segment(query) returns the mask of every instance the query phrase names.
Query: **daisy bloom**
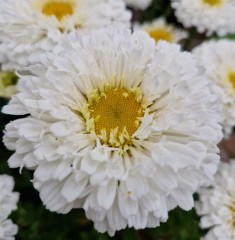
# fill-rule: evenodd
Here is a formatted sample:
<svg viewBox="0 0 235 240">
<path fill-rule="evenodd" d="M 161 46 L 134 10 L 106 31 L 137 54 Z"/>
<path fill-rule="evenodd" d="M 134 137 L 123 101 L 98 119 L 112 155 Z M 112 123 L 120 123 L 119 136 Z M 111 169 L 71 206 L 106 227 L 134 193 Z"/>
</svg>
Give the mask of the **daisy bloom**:
<svg viewBox="0 0 235 240">
<path fill-rule="evenodd" d="M 135 9 L 145 10 L 148 6 L 149 7 L 152 2 L 152 0 L 123 0 L 126 2 L 127 6 L 128 6 Z"/>
<path fill-rule="evenodd" d="M 128 27 L 130 23 L 131 14 L 126 8 L 123 0 L 42 0 L 38 1 L 32 0 L 6 0 L 1 2 L 0 7 L 1 16 L 0 17 L 0 60 L 3 70 L 10 69 L 20 70 L 31 63 L 37 62 L 40 54 L 44 51 L 50 50 L 67 34 L 77 29 L 85 31 L 108 26 L 119 27 Z"/>
<path fill-rule="evenodd" d="M 219 170 L 215 177 L 215 180 L 210 188 L 204 188 L 200 189 L 199 193 L 199 200 L 196 204 L 196 209 L 197 213 L 201 216 L 200 226 L 204 229 L 209 229 L 208 233 L 205 235 L 204 240 L 231 240 L 235 239 L 235 189 L 234 191 L 235 179 L 234 177 L 235 173 L 235 160 L 232 159 L 229 163 L 220 163 Z"/>
<path fill-rule="evenodd" d="M 150 37 L 154 39 L 156 42 L 160 40 L 164 40 L 169 42 L 172 43 L 178 43 L 182 40 L 188 37 L 188 36 L 187 32 L 179 29 L 170 24 L 168 24 L 164 18 L 160 18 L 153 20 L 154 21 L 148 23 L 144 23 L 141 25 L 136 24 L 135 29 L 140 29 L 148 33 Z"/>
<path fill-rule="evenodd" d="M 211 35 L 215 33 L 220 36 L 235 32 L 235 18 L 234 20 L 235 12 L 235 4 L 234 0 L 172 0 L 172 6 L 175 10 L 175 14 L 179 21 L 186 27 L 196 27 L 199 33 L 206 33 L 207 35 Z"/>
<path fill-rule="evenodd" d="M 15 224 L 13 224 L 11 220 L 7 219 L 10 214 L 13 210 L 17 209 L 17 205 L 16 205 L 19 199 L 19 194 L 15 192 L 13 192 L 14 182 L 13 178 L 7 175 L 0 175 L 0 240 L 14 240 L 14 236 L 17 232 L 18 228 Z"/>
<path fill-rule="evenodd" d="M 194 49 L 193 52 L 196 58 L 201 65 L 205 68 L 207 77 L 211 81 L 211 85 L 212 91 L 218 98 L 220 114 L 223 116 L 223 125 L 225 134 L 228 135 L 232 132 L 232 128 L 235 124 L 235 60 L 235 42 L 228 40 L 220 40 L 216 41 L 212 40 L 202 44 Z"/>
<path fill-rule="evenodd" d="M 180 47 L 160 40 L 156 46 L 154 41 L 143 31 L 132 33 L 127 30 L 118 30 L 106 29 L 81 36 L 78 32 L 69 35 L 63 43 L 55 48 L 52 53 L 46 53 L 40 64 L 28 67 L 29 74 L 21 77 L 18 86 L 19 93 L 13 96 L 9 104 L 2 109 L 4 113 L 18 115 L 28 114 L 28 116 L 9 123 L 6 127 L 4 142 L 7 148 L 16 151 L 8 161 L 11 168 L 24 167 L 34 170 L 34 186 L 40 193 L 40 197 L 48 209 L 60 213 L 67 213 L 73 208 L 84 208 L 87 218 L 94 221 L 95 228 L 101 232 L 107 231 L 111 235 L 127 226 L 139 229 L 158 226 L 161 221 L 167 221 L 168 211 L 178 206 L 186 210 L 192 209 L 194 203 L 192 194 L 202 185 L 213 179 L 219 159 L 216 144 L 221 140 L 221 128 L 218 124 L 219 118 L 216 105 L 216 98 L 210 91 L 206 81 L 197 67 L 190 53 L 180 52 Z"/>
</svg>

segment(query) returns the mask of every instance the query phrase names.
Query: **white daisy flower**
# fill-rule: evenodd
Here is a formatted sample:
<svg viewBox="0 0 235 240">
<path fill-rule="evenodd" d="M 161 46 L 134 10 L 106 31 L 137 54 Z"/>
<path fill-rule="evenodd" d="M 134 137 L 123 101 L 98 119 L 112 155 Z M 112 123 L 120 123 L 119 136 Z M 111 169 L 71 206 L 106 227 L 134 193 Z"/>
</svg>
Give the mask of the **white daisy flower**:
<svg viewBox="0 0 235 240">
<path fill-rule="evenodd" d="M 14 236 L 17 234 L 18 230 L 18 229 L 17 225 L 13 224 L 13 222 L 11 220 L 7 219 L 8 220 L 2 219 L 0 219 L 0 240 L 14 240 L 15 238 Z"/>
<path fill-rule="evenodd" d="M 208 240 L 235 240 L 235 188 L 234 190 L 235 182 L 235 160 L 232 159 L 229 163 L 221 163 L 219 169 L 218 173 L 216 175 L 215 180 L 210 188 L 204 188 L 200 189 L 199 194 L 199 200 L 196 204 L 196 209 L 197 213 L 201 216 L 200 227 L 204 229 L 209 229 L 208 233 L 207 233 L 203 239 Z"/>
<path fill-rule="evenodd" d="M 152 2 L 152 0 L 124 0 L 129 7 L 137 9 L 144 10 L 148 7 L 149 7 Z"/>
<path fill-rule="evenodd" d="M 52 53 L 47 53 L 42 63 L 28 68 L 31 74 L 21 77 L 18 86 L 19 93 L 12 98 L 9 104 L 2 109 L 4 113 L 17 115 L 30 114 L 29 116 L 11 122 L 6 127 L 4 142 L 8 149 L 16 151 L 8 161 L 11 168 L 24 167 L 34 170 L 34 187 L 39 190 L 41 199 L 48 209 L 60 213 L 67 213 L 73 208 L 83 208 L 88 218 L 94 221 L 95 228 L 101 232 L 107 231 L 111 236 L 118 230 L 128 227 L 141 228 L 158 226 L 161 221 L 167 221 L 168 211 L 178 206 L 186 210 L 192 209 L 194 203 L 192 194 L 202 185 L 213 179 L 219 160 L 216 144 L 221 140 L 221 128 L 218 124 L 219 119 L 215 103 L 216 99 L 209 89 L 206 81 L 197 67 L 190 53 L 181 53 L 179 47 L 160 40 L 157 45 L 146 33 L 140 31 L 132 34 L 128 31 L 114 30 L 109 29 L 90 33 L 82 36 L 78 33 L 71 34 L 62 45 L 56 47 Z"/>
<path fill-rule="evenodd" d="M 204 32 L 208 35 L 212 35 L 214 32 L 220 36 L 226 35 L 226 34 L 235 32 L 235 4 L 234 0 L 172 0 L 172 6 L 175 10 L 175 14 L 179 21 L 186 27 L 196 27 L 199 33 L 204 33 Z"/>
<path fill-rule="evenodd" d="M 156 41 L 163 40 L 167 41 L 171 43 L 178 43 L 182 40 L 188 37 L 187 31 L 181 30 L 177 28 L 171 24 L 168 24 L 164 18 L 159 18 L 157 19 L 156 19 L 151 22 L 147 23 L 143 23 L 142 25 L 138 24 L 136 24 L 134 28 L 137 30 L 140 29 L 148 33 L 152 39 L 153 38 Z"/>
<path fill-rule="evenodd" d="M 223 125 L 225 134 L 228 135 L 231 133 L 233 125 L 235 127 L 235 60 L 235 42 L 228 40 L 221 40 L 215 41 L 211 40 L 202 44 L 194 49 L 193 52 L 199 63 L 205 68 L 207 77 L 211 80 L 211 84 L 212 92 L 218 97 L 219 101 L 219 108 L 221 116 L 223 116 Z"/>
<path fill-rule="evenodd" d="M 5 175 L 0 175 L 0 240 L 14 240 L 14 236 L 17 232 L 18 228 L 15 224 L 13 224 L 11 220 L 7 219 L 10 214 L 12 211 L 17 209 L 17 203 L 19 199 L 19 194 L 15 192 L 13 192 L 14 182 L 13 178 L 11 176 Z"/>
<path fill-rule="evenodd" d="M 49 50 L 59 42 L 67 33 L 77 29 L 84 30 L 88 30 L 95 29 L 112 25 L 114 27 L 128 27 L 130 23 L 131 13 L 126 8 L 123 0 L 42 0 L 38 1 L 32 0 L 6 0 L 1 2 L 0 7 L 1 16 L 0 17 L 0 41 L 2 42 L 0 45 L 0 60 L 3 70 L 10 69 L 10 70 L 14 69 L 21 70 L 21 68 L 30 64 L 38 60 L 42 51 Z"/>
</svg>

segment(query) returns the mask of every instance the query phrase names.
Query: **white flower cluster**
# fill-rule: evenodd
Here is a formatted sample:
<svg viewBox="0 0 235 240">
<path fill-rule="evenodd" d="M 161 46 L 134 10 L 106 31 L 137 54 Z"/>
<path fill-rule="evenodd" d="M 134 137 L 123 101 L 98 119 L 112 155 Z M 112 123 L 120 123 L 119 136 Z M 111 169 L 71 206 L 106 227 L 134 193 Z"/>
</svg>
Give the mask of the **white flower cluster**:
<svg viewBox="0 0 235 240">
<path fill-rule="evenodd" d="M 235 188 L 234 190 L 235 182 L 235 161 L 233 158 L 230 163 L 220 163 L 219 170 L 215 178 L 215 180 L 210 188 L 202 188 L 199 192 L 200 201 L 196 202 L 196 208 L 197 212 L 201 217 L 202 215 L 200 224 L 201 228 L 206 229 L 210 229 L 206 235 L 203 239 L 206 240 L 231 240 L 235 239 Z"/>
<path fill-rule="evenodd" d="M 219 109 L 221 116 L 223 116 L 223 122 L 222 122 L 225 134 L 228 136 L 231 134 L 233 126 L 235 126 L 235 60 L 235 42 L 228 40 L 220 40 L 216 41 L 212 40 L 202 44 L 194 49 L 193 52 L 195 56 L 198 61 L 205 69 L 205 73 L 209 81 L 210 79 L 212 92 L 218 97 Z"/>
<path fill-rule="evenodd" d="M 15 192 L 13 192 L 14 182 L 13 178 L 7 175 L 0 175 L 0 240 L 12 240 L 16 239 L 14 237 L 17 232 L 18 228 L 15 224 L 13 224 L 11 220 L 7 219 L 11 212 L 17 208 L 17 203 L 19 198 L 19 194 Z"/>
<path fill-rule="evenodd" d="M 193 50 L 193 54 L 181 51 L 180 46 L 175 44 L 186 38 L 185 45 L 189 44 L 191 40 L 186 31 L 168 23 L 171 18 L 167 12 L 172 8 L 166 8 L 163 16 L 148 22 L 133 24 L 134 33 L 130 30 L 132 13 L 132 23 L 143 13 L 139 10 L 144 10 L 151 6 L 158 9 L 157 2 L 149 0 L 5 0 L 0 3 L 0 62 L 2 70 L 11 70 L 1 72 L 0 91 L 1 96 L 8 96 L 16 91 L 10 80 L 16 81 L 14 70 L 20 77 L 17 87 L 17 92 L 2 110 L 4 114 L 21 115 L 18 119 L 7 124 L 3 140 L 6 147 L 14 152 L 8 162 L 11 168 L 26 168 L 33 171 L 33 185 L 38 190 L 43 204 L 51 211 L 65 214 L 75 208 L 81 208 L 85 210 L 87 218 L 93 220 L 96 230 L 114 235 L 116 231 L 129 227 L 139 229 L 158 226 L 168 220 L 168 212 L 177 207 L 188 210 L 194 206 L 193 194 L 200 188 L 200 200 L 197 204 L 197 212 L 202 215 L 201 228 L 213 227 L 206 236 L 206 240 L 235 240 L 235 206 L 234 179 L 235 163 L 221 164 L 214 184 L 213 179 L 220 161 L 217 145 L 222 137 L 222 126 L 226 137 L 230 134 L 235 121 L 235 42 L 228 40 L 211 40 L 202 44 Z M 196 27 L 198 32 L 208 36 L 214 34 L 221 36 L 235 32 L 235 0 L 171 0 L 169 6 L 173 7 L 176 17 L 186 28 Z M 15 209 L 19 197 L 18 193 L 13 193 L 14 179 L 5 175 L 0 175 L 0 240 L 13 240 L 18 228 L 8 218 L 11 211 Z M 211 189 L 204 188 L 212 183 Z"/>
<path fill-rule="evenodd" d="M 85 31 L 109 26 L 118 27 L 128 27 L 130 23 L 131 13 L 125 7 L 123 0 L 56 0 L 43 0 L 39 1 L 31 0 L 3 0 L 0 5 L 0 60 L 3 69 L 18 70 L 33 63 L 38 62 L 42 53 L 50 50 L 70 32 L 77 30 Z"/>
<path fill-rule="evenodd" d="M 8 149 L 16 151 L 8 161 L 11 168 L 24 167 L 34 170 L 33 183 L 47 209 L 65 214 L 74 208 L 83 208 L 88 218 L 94 221 L 95 228 L 101 232 L 107 231 L 112 236 L 116 231 L 129 227 L 140 229 L 147 227 L 155 227 L 168 219 L 168 211 L 178 206 L 186 210 L 192 209 L 194 203 L 192 195 L 201 186 L 207 185 L 213 178 L 219 161 L 218 150 L 216 145 L 222 137 L 221 128 L 218 124 L 220 118 L 217 113 L 216 98 L 209 90 L 208 82 L 197 67 L 190 53 L 181 52 L 179 46 L 160 41 L 156 44 L 146 33 L 107 29 L 84 34 L 72 33 L 51 52 L 45 54 L 42 63 L 30 66 L 26 75 L 21 77 L 18 87 L 19 93 L 13 96 L 9 104 L 3 108 L 3 113 L 28 116 L 11 122 L 6 127 L 4 142 Z"/>
</svg>

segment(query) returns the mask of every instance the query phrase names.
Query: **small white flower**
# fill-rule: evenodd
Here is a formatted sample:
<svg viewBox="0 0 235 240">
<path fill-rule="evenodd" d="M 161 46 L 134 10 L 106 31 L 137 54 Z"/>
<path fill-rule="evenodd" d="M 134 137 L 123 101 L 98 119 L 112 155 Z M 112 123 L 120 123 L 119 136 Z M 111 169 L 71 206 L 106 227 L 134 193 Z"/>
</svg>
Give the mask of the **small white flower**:
<svg viewBox="0 0 235 240">
<path fill-rule="evenodd" d="M 216 175 L 215 180 L 210 188 L 204 188 L 200 189 L 199 194 L 199 200 L 196 204 L 196 208 L 197 214 L 201 216 L 200 227 L 204 229 L 210 229 L 206 235 L 203 239 L 208 240 L 235 240 L 235 188 L 234 190 L 235 182 L 235 160 L 232 159 L 229 163 L 222 163 L 220 164 L 218 173 Z"/>
<path fill-rule="evenodd" d="M 172 0 L 172 6 L 175 10 L 175 14 L 179 21 L 186 27 L 193 27 L 193 26 L 197 28 L 198 32 L 203 33 L 205 32 L 208 35 L 215 33 L 221 36 L 225 35 L 229 33 L 235 33 L 235 4 L 234 0 Z"/>
<path fill-rule="evenodd" d="M 20 70 L 31 63 L 37 62 L 40 56 L 43 51 L 51 50 L 65 35 L 77 29 L 85 31 L 108 26 L 119 27 L 129 26 L 130 22 L 131 14 L 125 7 L 123 0 L 42 0 L 38 1 L 32 0 L 3 0 L 0 5 L 0 61 L 3 69 L 15 69 Z"/>
<path fill-rule="evenodd" d="M 136 9 L 144 10 L 148 7 L 149 7 L 152 1 L 153 0 L 124 0 L 128 6 Z"/>
<path fill-rule="evenodd" d="M 14 236 L 17 232 L 18 229 L 16 225 L 11 222 L 13 221 L 7 219 L 10 214 L 13 210 L 17 209 L 17 203 L 19 199 L 19 194 L 15 192 L 13 192 L 14 182 L 13 178 L 7 175 L 0 175 L 0 240 L 14 240 Z"/>
<path fill-rule="evenodd" d="M 169 42 L 172 43 L 178 43 L 182 40 L 186 38 L 187 38 L 188 35 L 186 31 L 182 30 L 177 28 L 171 24 L 168 24 L 164 18 L 159 18 L 154 20 L 151 22 L 141 24 L 143 25 L 136 24 L 135 27 L 136 30 L 140 29 L 148 33 L 156 42 L 160 40 L 164 40 Z"/>
<path fill-rule="evenodd" d="M 216 41 L 212 40 L 202 44 L 196 48 L 195 48 L 193 52 L 198 61 L 198 63 L 204 67 L 206 71 L 206 75 L 211 81 L 211 85 L 212 91 L 218 98 L 220 114 L 223 116 L 223 125 L 225 134 L 228 135 L 231 133 L 233 125 L 235 127 L 235 60 L 235 42 L 228 40 L 220 40 Z"/>
<path fill-rule="evenodd" d="M 78 33 L 69 35 L 65 42 L 54 49 L 53 53 L 47 53 L 42 63 L 28 68 L 31 74 L 21 77 L 18 86 L 19 93 L 13 97 L 9 104 L 2 109 L 4 113 L 19 115 L 30 114 L 30 116 L 13 121 L 6 126 L 4 142 L 8 149 L 16 151 L 9 160 L 10 167 L 24 167 L 34 170 L 34 187 L 39 190 L 41 199 L 48 209 L 61 213 L 67 213 L 73 208 L 83 207 L 88 218 L 93 220 L 96 229 L 101 232 L 108 231 L 110 235 L 128 226 L 138 229 L 158 226 L 161 221 L 166 221 L 170 210 L 178 206 L 186 210 L 192 209 L 194 203 L 192 195 L 201 186 L 212 180 L 219 160 L 216 144 L 221 140 L 221 128 L 218 124 L 219 119 L 215 102 L 217 98 L 209 91 L 208 84 L 197 67 L 190 53 L 180 52 L 179 46 L 160 41 L 156 44 L 145 32 L 117 31 L 111 30 L 96 31 L 82 36 Z"/>
</svg>

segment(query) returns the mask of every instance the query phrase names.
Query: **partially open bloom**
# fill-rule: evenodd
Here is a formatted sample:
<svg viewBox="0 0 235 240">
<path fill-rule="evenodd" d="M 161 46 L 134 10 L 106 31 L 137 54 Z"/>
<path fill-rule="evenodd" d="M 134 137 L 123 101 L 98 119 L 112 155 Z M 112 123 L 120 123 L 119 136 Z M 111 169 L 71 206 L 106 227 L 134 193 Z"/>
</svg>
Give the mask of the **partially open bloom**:
<svg viewBox="0 0 235 240">
<path fill-rule="evenodd" d="M 16 151 L 9 160 L 10 168 L 23 167 L 34 170 L 34 186 L 40 193 L 40 197 L 48 209 L 61 213 L 67 213 L 73 208 L 83 207 L 88 218 L 94 221 L 95 227 L 100 232 L 108 231 L 110 235 L 128 226 L 138 229 L 158 226 L 161 221 L 167 221 L 168 211 L 178 206 L 186 210 L 192 209 L 194 203 L 192 194 L 202 185 L 213 179 L 219 159 L 216 145 L 221 138 L 221 128 L 218 124 L 219 118 L 216 105 L 216 97 L 209 91 L 208 83 L 197 67 L 190 53 L 180 52 L 179 46 L 160 41 L 155 46 L 155 41 L 143 32 L 120 31 L 108 29 L 81 36 L 77 33 L 69 35 L 64 43 L 56 47 L 52 53 L 47 53 L 40 64 L 28 67 L 31 74 L 21 77 L 18 86 L 19 93 L 12 98 L 9 104 L 2 109 L 4 113 L 19 115 L 30 114 L 26 117 L 13 121 L 6 126 L 4 141 L 7 148 Z"/>
<path fill-rule="evenodd" d="M 13 192 L 14 182 L 13 178 L 7 175 L 0 175 L 0 239 L 5 240 L 12 240 L 14 239 L 14 235 L 16 234 L 18 229 L 16 225 L 12 223 L 12 221 L 8 219 L 7 219 L 11 212 L 17 208 L 17 203 L 19 198 L 19 194 L 15 192 Z"/>
<path fill-rule="evenodd" d="M 74 30 L 79 29 L 84 31 L 109 26 L 117 27 L 128 26 L 131 16 L 130 12 L 126 10 L 124 0 L 42 0 L 38 1 L 32 0 L 3 0 L 0 5 L 0 62 L 3 63 L 2 68 L 13 70 L 11 69 L 21 70 L 21 68 L 37 61 L 40 56 L 41 52 L 49 50 L 66 35 Z"/>
<path fill-rule="evenodd" d="M 187 32 L 178 28 L 177 28 L 171 24 L 168 24 L 164 18 L 160 18 L 156 19 L 151 22 L 147 22 L 142 24 L 143 25 L 136 24 L 135 28 L 138 29 L 140 29 L 148 33 L 150 37 L 154 39 L 156 42 L 160 40 L 169 41 L 167 42 L 174 43 L 178 43 L 182 40 L 186 38 L 187 38 Z"/>
<path fill-rule="evenodd" d="M 201 216 L 201 220 L 200 225 L 202 229 L 210 229 L 203 239 L 208 240 L 231 240 L 235 239 L 235 188 L 234 190 L 235 182 L 235 160 L 232 159 L 230 163 L 222 163 L 220 164 L 218 173 L 216 175 L 215 180 L 210 188 L 204 188 L 200 189 L 199 194 L 199 200 L 196 204 L 197 213 Z"/>
<path fill-rule="evenodd" d="M 128 6 L 136 9 L 144 10 L 148 7 L 149 7 L 152 1 L 153 0 L 124 0 Z"/>
<path fill-rule="evenodd" d="M 196 27 L 199 33 L 204 33 L 204 32 L 208 35 L 215 33 L 221 36 L 225 35 L 229 33 L 235 33 L 235 18 L 234 20 L 235 12 L 235 4 L 234 0 L 172 0 L 172 6 L 175 10 L 175 14 L 179 21 L 186 27 Z"/>
<path fill-rule="evenodd" d="M 223 116 L 223 125 L 225 134 L 228 135 L 231 133 L 233 125 L 235 127 L 235 60 L 235 42 L 228 40 L 220 40 L 216 41 L 212 40 L 202 44 L 196 48 L 195 48 L 193 52 L 199 63 L 205 68 L 207 77 L 211 81 L 211 85 L 212 91 L 218 98 L 220 114 Z"/>
</svg>

